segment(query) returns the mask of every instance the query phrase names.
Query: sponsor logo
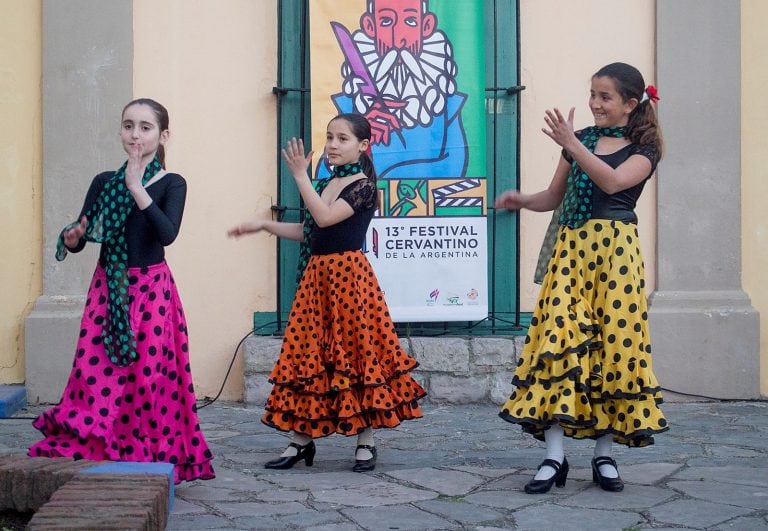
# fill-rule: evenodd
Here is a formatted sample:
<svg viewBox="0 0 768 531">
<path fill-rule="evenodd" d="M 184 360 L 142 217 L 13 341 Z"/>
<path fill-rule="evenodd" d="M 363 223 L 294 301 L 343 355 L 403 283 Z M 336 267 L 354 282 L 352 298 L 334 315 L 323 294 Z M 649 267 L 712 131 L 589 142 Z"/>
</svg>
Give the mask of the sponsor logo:
<svg viewBox="0 0 768 531">
<path fill-rule="evenodd" d="M 438 288 L 436 288 L 429 293 L 429 297 L 426 301 L 427 306 L 432 306 L 436 304 L 440 293 Z"/>
</svg>

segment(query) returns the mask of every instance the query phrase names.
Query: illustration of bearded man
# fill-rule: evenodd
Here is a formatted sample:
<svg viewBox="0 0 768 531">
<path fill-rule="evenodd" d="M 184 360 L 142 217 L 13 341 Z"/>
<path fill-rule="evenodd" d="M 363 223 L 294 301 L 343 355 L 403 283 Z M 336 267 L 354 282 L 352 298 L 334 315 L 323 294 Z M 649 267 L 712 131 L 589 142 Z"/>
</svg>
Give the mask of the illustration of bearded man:
<svg viewBox="0 0 768 531">
<path fill-rule="evenodd" d="M 346 59 L 341 68 L 343 80 L 341 93 L 331 97 L 339 112 L 357 112 L 366 116 L 372 127 L 371 151 L 376 171 L 380 178 L 394 179 L 413 178 L 460 178 L 466 174 L 468 149 L 460 113 L 467 96 L 458 92 L 456 83 L 457 65 L 453 58 L 452 45 L 444 33 L 436 28 L 438 17 L 428 9 L 428 0 L 367 0 L 367 11 L 360 17 L 360 29 L 352 34 L 338 22 L 330 23 Z M 323 156 L 317 168 L 317 178 L 328 177 L 331 169 Z"/>
</svg>

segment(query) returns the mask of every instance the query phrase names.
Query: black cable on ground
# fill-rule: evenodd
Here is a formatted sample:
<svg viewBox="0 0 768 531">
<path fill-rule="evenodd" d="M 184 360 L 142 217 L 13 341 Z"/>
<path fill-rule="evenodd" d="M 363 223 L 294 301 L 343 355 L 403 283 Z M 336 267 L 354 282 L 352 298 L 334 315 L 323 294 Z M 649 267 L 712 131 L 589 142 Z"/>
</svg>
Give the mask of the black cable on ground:
<svg viewBox="0 0 768 531">
<path fill-rule="evenodd" d="M 705 395 L 694 394 L 682 392 L 667 388 L 661 387 L 662 391 L 673 393 L 678 395 L 715 401 L 724 402 L 743 402 L 747 401 L 754 402 L 764 402 L 768 401 L 768 398 L 759 397 L 755 399 L 735 398 L 729 398 L 713 397 Z"/>
<path fill-rule="evenodd" d="M 198 406 L 197 407 L 197 411 L 201 409 L 208 406 L 216 401 L 220 396 L 224 388 L 229 375 L 233 366 L 239 350 L 241 346 L 246 339 L 253 334 L 254 330 L 250 330 L 238 343 L 234 350 L 232 358 L 220 388 L 218 392 L 215 397 L 204 403 Z"/>
</svg>

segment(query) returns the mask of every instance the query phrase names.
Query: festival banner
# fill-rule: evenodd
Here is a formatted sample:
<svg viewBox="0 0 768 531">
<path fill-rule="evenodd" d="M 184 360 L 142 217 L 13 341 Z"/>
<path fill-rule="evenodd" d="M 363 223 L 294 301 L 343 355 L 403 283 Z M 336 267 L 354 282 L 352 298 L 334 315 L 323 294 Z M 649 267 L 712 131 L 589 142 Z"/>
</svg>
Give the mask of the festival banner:
<svg viewBox="0 0 768 531">
<path fill-rule="evenodd" d="M 475 0 L 310 0 L 310 28 L 311 94 L 315 179 L 327 178 L 332 170 L 322 153 L 327 122 L 340 112 L 364 113 L 372 127 L 371 154 L 378 177 L 379 207 L 366 237 L 365 250 L 383 289 L 394 321 L 447 321 L 480 320 L 488 317 L 486 148 L 485 141 L 483 1 Z"/>
</svg>

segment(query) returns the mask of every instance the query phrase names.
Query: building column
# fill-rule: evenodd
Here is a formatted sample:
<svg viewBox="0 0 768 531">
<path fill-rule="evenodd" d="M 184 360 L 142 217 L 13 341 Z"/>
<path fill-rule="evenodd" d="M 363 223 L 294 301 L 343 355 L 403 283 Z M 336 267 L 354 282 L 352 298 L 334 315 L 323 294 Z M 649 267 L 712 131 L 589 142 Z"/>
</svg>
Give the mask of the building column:
<svg viewBox="0 0 768 531">
<path fill-rule="evenodd" d="M 64 262 L 57 262 L 54 257 L 56 242 L 62 227 L 76 219 L 92 178 L 101 171 L 117 167 L 125 158 L 119 139 L 120 113 L 133 94 L 133 39 L 132 0 L 113 0 L 109 2 L 98 0 L 43 0 L 43 54 L 42 77 L 43 144 L 43 292 L 25 322 L 25 370 L 27 396 L 30 403 L 54 403 L 59 401 L 72 365 L 86 291 L 97 260 L 97 246 L 91 245 L 77 255 L 70 254 Z"/>
<path fill-rule="evenodd" d="M 658 259 L 656 291 L 651 294 L 649 313 L 655 369 L 662 386 L 675 391 L 724 398 L 759 398 L 759 316 L 741 286 L 741 126 L 740 119 L 741 59 L 740 2 L 736 0 L 657 0 L 657 81 L 660 94 L 659 115 L 663 130 L 666 152 L 657 172 L 658 184 Z"/>
</svg>

